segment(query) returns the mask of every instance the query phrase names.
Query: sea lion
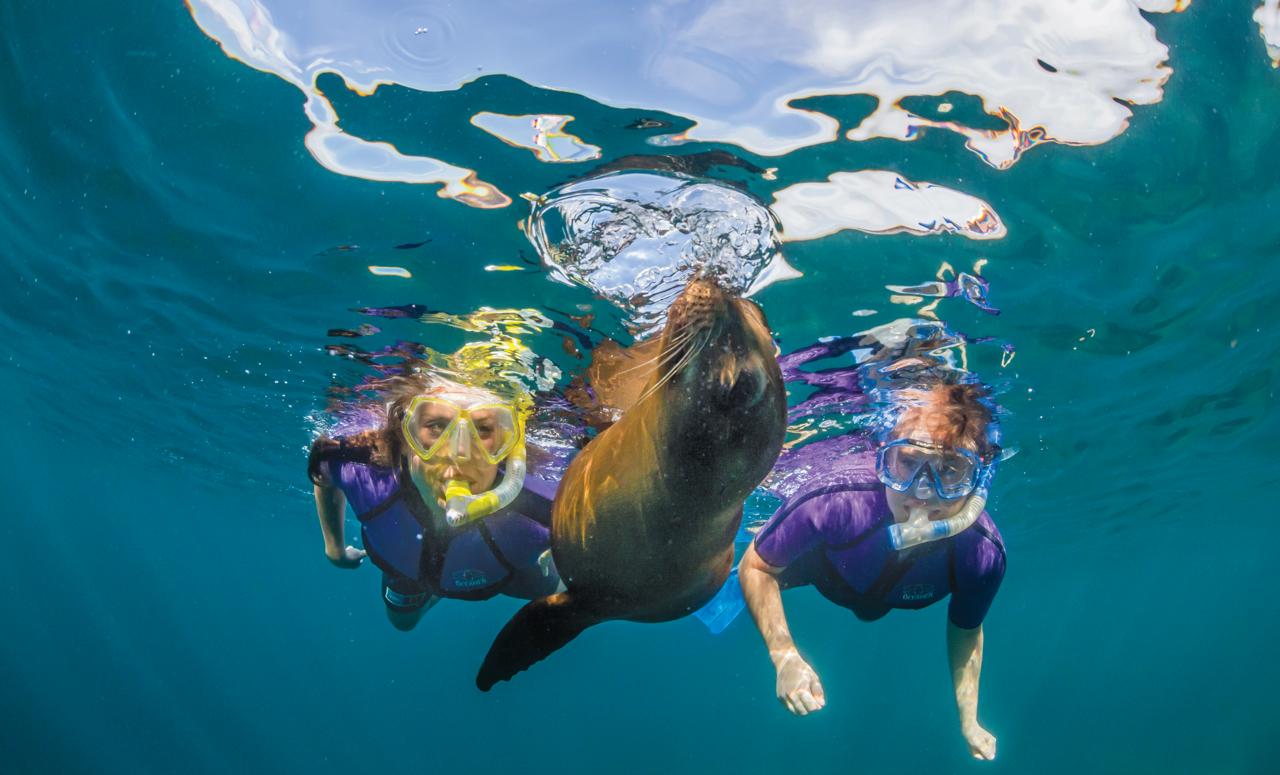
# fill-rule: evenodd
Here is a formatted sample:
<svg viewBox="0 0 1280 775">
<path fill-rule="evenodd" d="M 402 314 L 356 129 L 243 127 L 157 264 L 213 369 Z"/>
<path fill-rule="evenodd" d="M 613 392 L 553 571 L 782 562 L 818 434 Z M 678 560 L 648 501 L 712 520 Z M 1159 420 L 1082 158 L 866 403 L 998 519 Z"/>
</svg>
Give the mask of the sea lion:
<svg viewBox="0 0 1280 775">
<path fill-rule="evenodd" d="M 484 692 L 562 647 L 589 626 L 612 618 L 655 623 L 682 617 L 701 607 L 716 593 L 730 572 L 744 500 L 771 468 L 782 447 L 786 425 L 786 399 L 775 349 L 763 312 L 753 302 L 730 295 L 710 279 L 694 279 L 672 304 L 645 390 L 621 418 L 590 442 L 566 470 L 552 509 L 552 552 L 567 591 L 530 602 L 507 623 L 492 645 L 477 675 L 477 686 Z"/>
<path fill-rule="evenodd" d="M 642 395 L 652 374 L 653 366 L 661 352 L 662 339 L 658 337 L 625 348 L 612 339 L 606 339 L 591 350 L 591 361 L 584 373 L 577 376 L 565 390 L 565 397 L 576 409 L 587 424 L 599 431 L 605 430 L 619 419 Z"/>
</svg>

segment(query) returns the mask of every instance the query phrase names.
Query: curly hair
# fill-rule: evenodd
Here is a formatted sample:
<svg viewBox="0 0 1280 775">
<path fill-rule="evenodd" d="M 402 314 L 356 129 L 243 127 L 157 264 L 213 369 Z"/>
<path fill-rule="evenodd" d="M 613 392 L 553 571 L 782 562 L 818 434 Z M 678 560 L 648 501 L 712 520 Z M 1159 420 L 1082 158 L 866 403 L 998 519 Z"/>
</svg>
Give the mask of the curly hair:
<svg viewBox="0 0 1280 775">
<path fill-rule="evenodd" d="M 995 419 L 988 388 L 978 383 L 959 384 L 941 384 L 926 388 L 915 388 L 903 391 L 901 398 L 906 405 L 897 419 L 892 434 L 895 438 L 905 436 L 915 429 L 924 429 L 935 443 L 956 448 L 974 449 L 985 461 L 999 453 L 988 432 Z"/>
</svg>

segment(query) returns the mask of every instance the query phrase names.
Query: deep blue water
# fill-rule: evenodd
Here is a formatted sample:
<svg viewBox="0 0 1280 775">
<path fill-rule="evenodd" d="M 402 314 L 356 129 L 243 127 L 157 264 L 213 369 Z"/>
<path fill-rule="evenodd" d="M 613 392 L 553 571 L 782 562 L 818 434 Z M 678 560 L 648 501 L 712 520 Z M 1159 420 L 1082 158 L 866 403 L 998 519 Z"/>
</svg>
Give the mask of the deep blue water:
<svg viewBox="0 0 1280 775">
<path fill-rule="evenodd" d="M 543 273 L 484 271 L 534 253 L 516 225 L 528 206 L 480 210 L 436 195 L 437 186 L 365 180 L 324 169 L 302 144 L 309 123 L 297 87 L 228 58 L 179 4 L 128 9 L 11 1 L 0 6 L 4 97 L 0 105 L 0 317 L 5 333 L 0 382 L 10 408 L 0 449 L 7 545 L 0 567 L 0 758 L 5 772 L 718 771 L 1268 772 L 1274 770 L 1280 668 L 1272 657 L 1280 613 L 1273 590 L 1278 414 L 1275 409 L 1280 313 L 1280 86 L 1246 2 L 1198 2 L 1182 13 L 1146 16 L 1174 69 L 1158 102 L 1134 106 L 1127 130 L 1100 145 L 1042 144 L 999 171 L 940 129 L 909 143 L 888 139 L 819 143 L 771 157 L 723 143 L 692 143 L 664 153 L 728 148 L 779 175 L 750 185 L 760 196 L 840 170 L 885 169 L 957 189 L 993 205 L 1008 233 L 1001 239 L 846 232 L 787 246 L 787 261 L 805 273 L 756 295 L 786 348 L 904 315 L 883 286 L 929 280 L 943 260 L 963 269 L 984 257 L 999 318 L 949 298 L 937 313 L 962 330 L 1015 343 L 1018 355 L 1003 369 L 990 353 L 974 368 L 1005 387 L 1006 435 L 1021 451 L 1001 469 L 991 510 L 1008 544 L 1009 570 L 987 624 L 980 718 L 1000 740 L 995 763 L 972 762 L 957 731 L 943 643 L 943 606 L 863 624 L 805 589 L 786 596 L 791 628 L 828 688 L 825 711 L 793 719 L 778 705 L 766 653 L 746 616 L 716 638 L 691 618 L 664 625 L 607 624 L 488 696 L 473 689 L 474 670 L 516 601 L 438 605 L 410 635 L 387 626 L 373 569 L 344 574 L 325 562 L 304 467 L 312 422 L 332 379 L 353 381 L 359 365 L 326 355 L 326 330 L 368 321 L 351 308 L 416 303 L 461 313 L 480 306 L 564 309 L 592 303 L 615 332 L 618 318 L 588 290 L 549 282 Z M 509 195 L 545 191 L 586 169 L 543 163 L 468 124 L 475 112 L 574 114 L 572 129 L 610 158 L 656 151 L 628 123 L 656 115 L 685 128 L 689 120 L 642 106 L 626 108 L 489 73 L 459 90 L 430 93 L 392 85 L 362 98 L 321 77 L 347 132 L 474 168 Z M 454 348 L 465 338 L 453 329 L 386 320 L 380 346 L 396 336 Z M 868 110 L 852 97 L 820 97 L 846 129 Z M 568 372 L 576 362 L 548 335 L 531 343 Z M 411 268 L 412 280 L 371 275 L 368 264 Z"/>
</svg>

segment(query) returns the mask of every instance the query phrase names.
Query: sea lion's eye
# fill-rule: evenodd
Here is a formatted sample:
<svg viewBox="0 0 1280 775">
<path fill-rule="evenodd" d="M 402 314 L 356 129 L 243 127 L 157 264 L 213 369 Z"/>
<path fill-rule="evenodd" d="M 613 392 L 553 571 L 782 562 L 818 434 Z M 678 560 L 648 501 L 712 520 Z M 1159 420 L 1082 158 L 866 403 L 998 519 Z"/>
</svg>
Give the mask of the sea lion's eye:
<svg viewBox="0 0 1280 775">
<path fill-rule="evenodd" d="M 737 407 L 752 406 L 760 398 L 762 385 L 760 381 L 754 374 L 744 371 L 739 373 L 739 375 L 727 397 L 728 404 Z"/>
</svg>

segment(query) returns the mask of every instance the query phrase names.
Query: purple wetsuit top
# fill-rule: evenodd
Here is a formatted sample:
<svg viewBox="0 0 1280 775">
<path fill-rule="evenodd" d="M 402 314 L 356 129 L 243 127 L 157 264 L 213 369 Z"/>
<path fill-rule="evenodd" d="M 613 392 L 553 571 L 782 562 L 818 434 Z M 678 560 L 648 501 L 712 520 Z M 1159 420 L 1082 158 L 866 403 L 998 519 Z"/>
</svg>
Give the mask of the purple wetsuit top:
<svg viewBox="0 0 1280 775">
<path fill-rule="evenodd" d="M 342 458 L 340 454 L 319 462 L 317 473 L 342 491 L 361 523 L 364 546 L 372 560 L 384 573 L 384 581 L 398 591 L 426 592 L 448 598 L 485 599 L 500 593 L 528 599 L 553 593 L 560 581 L 553 567 L 543 571 L 538 559 L 550 546 L 550 506 L 559 482 L 531 470 L 522 491 L 511 505 L 491 515 L 456 529 L 431 516 L 405 472 L 373 465 L 363 460 Z"/>
<path fill-rule="evenodd" d="M 948 619 L 959 628 L 972 629 L 982 624 L 1005 572 L 1005 551 L 1000 534 L 985 511 L 974 525 L 953 537 L 925 544 L 902 554 L 891 547 L 887 527 L 893 522 L 882 484 L 876 479 L 874 454 L 856 434 L 815 442 L 794 451 L 823 461 L 820 467 L 804 467 L 820 472 L 785 493 L 785 501 L 754 538 L 755 551 L 768 565 L 784 569 L 779 578 L 784 587 L 814 585 L 824 596 L 866 620 L 878 619 L 893 608 L 920 609 L 951 595 Z"/>
</svg>

